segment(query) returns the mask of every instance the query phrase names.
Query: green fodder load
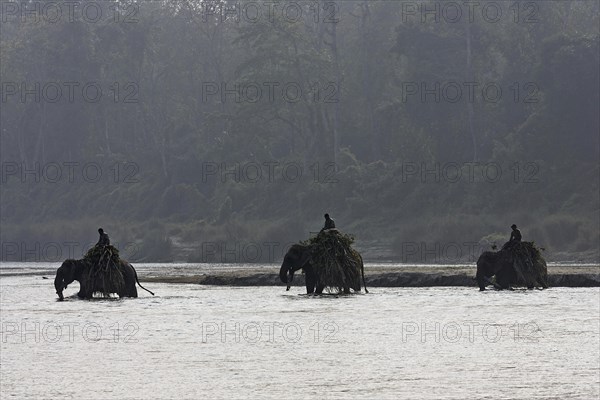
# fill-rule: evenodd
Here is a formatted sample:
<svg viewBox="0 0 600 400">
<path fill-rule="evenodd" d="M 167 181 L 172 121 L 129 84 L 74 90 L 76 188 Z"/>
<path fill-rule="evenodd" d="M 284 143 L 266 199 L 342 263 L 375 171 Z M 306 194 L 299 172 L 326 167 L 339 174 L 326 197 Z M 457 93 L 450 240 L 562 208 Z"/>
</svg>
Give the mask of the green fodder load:
<svg viewBox="0 0 600 400">
<path fill-rule="evenodd" d="M 335 229 L 330 229 L 321 232 L 316 236 L 302 243 L 311 247 L 312 263 L 315 272 L 319 278 L 320 282 L 331 292 L 342 292 L 345 286 L 353 289 L 358 292 L 361 287 L 361 267 L 362 261 L 358 252 L 351 247 L 355 239 L 350 235 L 344 234 Z"/>
<path fill-rule="evenodd" d="M 547 264 L 543 257 L 539 248 L 537 248 L 533 242 L 516 242 L 500 252 L 504 252 L 508 262 L 512 264 L 517 277 L 517 284 L 521 284 L 527 286 L 538 286 L 547 287 Z"/>
<path fill-rule="evenodd" d="M 118 249 L 111 245 L 101 246 L 96 245 L 85 254 L 84 261 L 89 265 L 88 280 L 92 293 L 96 292 L 100 293 L 105 297 L 109 297 L 111 293 L 120 293 L 124 287 L 124 278 L 119 267 L 120 263 L 120 259 Z"/>
</svg>

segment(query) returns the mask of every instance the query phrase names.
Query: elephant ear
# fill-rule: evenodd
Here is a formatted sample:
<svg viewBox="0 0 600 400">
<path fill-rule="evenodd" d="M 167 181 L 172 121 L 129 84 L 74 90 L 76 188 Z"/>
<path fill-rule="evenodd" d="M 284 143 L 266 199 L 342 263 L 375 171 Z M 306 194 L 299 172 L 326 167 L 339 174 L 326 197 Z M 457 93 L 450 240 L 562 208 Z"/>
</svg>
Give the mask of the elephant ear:
<svg viewBox="0 0 600 400">
<path fill-rule="evenodd" d="M 293 258 L 298 259 L 301 257 L 301 246 L 297 244 L 293 244 L 288 250 L 286 254 L 288 256 Z"/>
<path fill-rule="evenodd" d="M 77 265 L 78 267 L 77 260 L 71 259 L 67 259 L 63 264 L 61 267 L 62 271 L 64 277 L 69 277 L 71 278 L 75 276 Z"/>
<path fill-rule="evenodd" d="M 302 267 L 311 259 L 311 254 L 309 250 L 306 246 L 302 246 L 298 244 L 294 244 L 296 245 L 291 246 L 286 256 L 290 256 L 293 261 L 293 264 L 297 266 L 296 268 Z"/>
<path fill-rule="evenodd" d="M 299 260 L 299 264 L 302 268 L 303 267 L 311 260 L 312 256 L 312 254 L 309 248 L 304 248 L 300 254 Z"/>
</svg>

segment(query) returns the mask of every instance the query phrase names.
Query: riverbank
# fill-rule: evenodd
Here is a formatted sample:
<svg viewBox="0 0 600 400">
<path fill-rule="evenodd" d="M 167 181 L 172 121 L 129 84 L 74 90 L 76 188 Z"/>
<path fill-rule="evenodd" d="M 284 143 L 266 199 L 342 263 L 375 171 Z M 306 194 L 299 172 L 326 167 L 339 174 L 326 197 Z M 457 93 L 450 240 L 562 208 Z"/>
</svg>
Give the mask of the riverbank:
<svg viewBox="0 0 600 400">
<path fill-rule="evenodd" d="M 272 264 L 221 264 L 155 263 L 151 264 L 134 263 L 141 282 L 171 283 L 228 286 L 285 286 L 279 280 L 279 266 Z M 365 276 L 368 287 L 395 287 L 476 286 L 474 278 L 477 268 L 473 265 L 413 265 L 391 264 L 373 264 L 367 263 L 365 267 Z M 552 264 L 548 266 L 549 282 L 550 287 L 600 287 L 600 264 L 574 264 Z M 54 279 L 55 272 L 61 263 L 0 263 L 0 278 L 14 276 L 41 276 L 45 279 Z M 301 273 L 297 273 L 292 286 L 304 286 L 304 278 Z"/>
<path fill-rule="evenodd" d="M 392 267 L 378 266 L 364 268 L 367 287 L 422 287 L 445 286 L 476 286 L 474 279 L 476 268 L 460 266 L 434 266 L 404 267 L 396 265 Z M 245 267 L 237 269 L 233 268 L 225 271 L 214 271 L 202 274 L 186 275 L 141 275 L 140 280 L 147 282 L 174 283 L 227 286 L 283 286 L 278 276 L 279 268 L 251 268 Z M 562 265 L 548 267 L 549 283 L 550 287 L 600 287 L 600 266 L 575 266 Z M 297 273 L 292 286 L 304 286 L 304 277 Z"/>
</svg>

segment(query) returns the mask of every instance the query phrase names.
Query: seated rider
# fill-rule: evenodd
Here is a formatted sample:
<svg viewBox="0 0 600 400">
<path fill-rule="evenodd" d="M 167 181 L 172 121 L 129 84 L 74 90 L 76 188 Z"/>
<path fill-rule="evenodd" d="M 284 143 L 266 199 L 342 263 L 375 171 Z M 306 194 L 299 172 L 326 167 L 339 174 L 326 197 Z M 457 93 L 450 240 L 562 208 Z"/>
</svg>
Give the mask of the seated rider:
<svg viewBox="0 0 600 400">
<path fill-rule="evenodd" d="M 522 238 L 522 236 L 520 230 L 518 229 L 517 228 L 516 224 L 512 224 L 514 225 L 511 225 L 512 230 L 510 238 L 508 242 L 506 242 L 502 248 L 503 250 L 511 247 L 515 244 L 521 242 Z"/>
<path fill-rule="evenodd" d="M 106 246 L 110 245 L 110 240 L 108 234 L 104 232 L 102 228 L 100 228 L 98 229 L 99 235 L 100 235 L 99 240 L 96 245 L 97 246 Z"/>
<path fill-rule="evenodd" d="M 321 232 L 324 230 L 331 229 L 335 228 L 335 223 L 333 219 L 332 220 L 327 212 L 325 215 L 324 213 L 325 220 L 325 224 L 323 228 L 322 227 Z"/>
<path fill-rule="evenodd" d="M 511 235 L 509 241 L 511 242 L 515 241 L 516 242 L 521 242 L 522 236 L 520 231 L 514 223 L 511 227 L 512 229 Z"/>
</svg>

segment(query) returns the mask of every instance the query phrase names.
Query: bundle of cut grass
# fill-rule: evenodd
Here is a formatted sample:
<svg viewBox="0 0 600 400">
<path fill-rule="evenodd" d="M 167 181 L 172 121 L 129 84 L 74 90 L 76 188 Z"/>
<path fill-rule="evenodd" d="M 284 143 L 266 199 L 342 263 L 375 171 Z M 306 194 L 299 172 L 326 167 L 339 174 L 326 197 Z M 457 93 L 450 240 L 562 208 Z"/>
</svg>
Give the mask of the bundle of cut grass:
<svg viewBox="0 0 600 400">
<path fill-rule="evenodd" d="M 509 263 L 513 265 L 517 278 L 517 283 L 530 287 L 536 286 L 547 287 L 547 265 L 543 257 L 539 248 L 537 248 L 533 242 L 516 242 L 501 250 Z"/>
<path fill-rule="evenodd" d="M 341 292 L 346 288 L 351 288 L 358 292 L 361 287 L 360 276 L 361 278 L 361 258 L 358 252 L 351 247 L 355 239 L 350 235 L 344 234 L 335 229 L 330 229 L 321 232 L 316 236 L 305 241 L 301 244 L 310 246 L 311 250 L 311 263 L 321 283 L 331 292 Z"/>
<path fill-rule="evenodd" d="M 85 255 L 84 260 L 89 266 L 88 273 L 88 281 L 92 292 L 101 294 L 105 297 L 109 297 L 111 293 L 120 293 L 124 287 L 124 278 L 119 267 L 120 261 L 118 249 L 110 245 L 102 246 L 97 245 L 90 249 Z"/>
<path fill-rule="evenodd" d="M 101 265 L 106 266 L 110 263 L 118 264 L 120 260 L 119 255 L 118 249 L 111 245 L 102 246 L 96 245 L 87 251 L 86 255 L 84 256 L 84 260 L 91 265 L 95 266 L 99 266 Z"/>
</svg>

